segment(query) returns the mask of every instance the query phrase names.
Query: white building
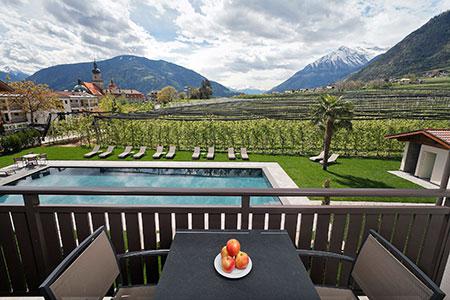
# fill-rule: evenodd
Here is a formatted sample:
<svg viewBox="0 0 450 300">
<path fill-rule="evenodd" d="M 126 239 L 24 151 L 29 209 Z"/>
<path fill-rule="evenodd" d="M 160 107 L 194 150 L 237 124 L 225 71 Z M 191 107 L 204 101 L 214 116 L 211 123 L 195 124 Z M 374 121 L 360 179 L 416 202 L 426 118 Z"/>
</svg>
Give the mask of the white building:
<svg viewBox="0 0 450 300">
<path fill-rule="evenodd" d="M 416 131 L 386 136 L 389 139 L 396 139 L 399 141 L 405 142 L 405 147 L 400 168 L 400 170 L 440 186 L 446 168 L 450 165 L 450 162 L 446 162 L 450 159 L 450 129 L 425 129 Z M 450 188 L 450 180 L 446 186 Z"/>
</svg>

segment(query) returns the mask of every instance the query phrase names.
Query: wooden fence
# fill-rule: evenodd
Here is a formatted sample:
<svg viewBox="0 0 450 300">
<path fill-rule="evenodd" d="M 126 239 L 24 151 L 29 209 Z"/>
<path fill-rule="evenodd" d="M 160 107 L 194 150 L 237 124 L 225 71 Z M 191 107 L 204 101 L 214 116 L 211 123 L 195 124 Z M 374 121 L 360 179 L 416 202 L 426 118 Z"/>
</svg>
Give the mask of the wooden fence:
<svg viewBox="0 0 450 300">
<path fill-rule="evenodd" d="M 45 205 L 39 203 L 39 194 L 70 194 L 85 195 L 90 192 L 81 188 L 52 188 L 44 191 L 34 188 L 20 190 L 16 187 L 0 187 L 0 194 L 23 194 L 24 205 L 0 205 L 0 296 L 39 295 L 38 287 L 45 277 L 84 239 L 99 226 L 106 226 L 117 253 L 132 251 L 169 248 L 176 229 L 286 229 L 297 248 L 331 251 L 355 257 L 370 228 L 378 231 L 411 259 L 436 282 L 440 283 L 450 249 L 449 233 L 450 227 L 450 207 L 441 206 L 291 206 L 249 206 L 250 196 L 260 194 L 278 196 L 315 196 L 358 195 L 362 194 L 383 196 L 414 195 L 412 190 L 300 190 L 274 189 L 264 192 L 246 189 L 221 190 L 199 189 L 134 189 L 126 190 L 96 188 L 89 193 L 99 195 L 191 195 L 242 196 L 241 206 L 116 206 L 94 205 Z M 166 257 L 149 258 L 131 258 L 121 264 L 124 285 L 157 283 Z M 351 265 L 347 262 L 316 258 L 303 260 L 314 282 L 338 286 L 345 285 L 350 275 Z M 450 196 L 450 190 L 416 190 L 416 193 L 425 193 L 430 196 Z"/>
</svg>

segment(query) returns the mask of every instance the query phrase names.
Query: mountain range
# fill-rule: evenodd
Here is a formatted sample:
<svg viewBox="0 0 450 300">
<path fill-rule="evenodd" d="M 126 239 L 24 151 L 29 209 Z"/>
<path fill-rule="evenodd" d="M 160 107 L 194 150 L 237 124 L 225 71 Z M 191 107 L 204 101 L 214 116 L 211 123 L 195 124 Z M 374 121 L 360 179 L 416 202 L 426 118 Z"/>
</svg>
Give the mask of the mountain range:
<svg viewBox="0 0 450 300">
<path fill-rule="evenodd" d="M 371 60 L 381 49 L 377 48 L 373 49 L 358 48 L 354 49 L 342 46 L 336 50 L 324 56 L 303 68 L 281 84 L 271 89 L 269 92 L 282 92 L 288 90 L 294 90 L 306 88 L 312 88 L 329 85 L 330 84 L 343 79 L 352 73 L 359 70 L 369 63 Z"/>
<path fill-rule="evenodd" d="M 7 66 L 0 69 L 0 80 L 5 81 L 15 81 L 20 81 L 25 79 L 30 75 L 13 68 Z"/>
<path fill-rule="evenodd" d="M 384 54 L 380 55 L 377 59 L 355 74 L 351 76 L 351 79 L 358 80 L 368 80 L 380 78 L 386 78 L 404 75 L 410 73 L 419 74 L 431 70 L 450 67 L 450 11 L 447 11 L 434 17 L 421 27 L 410 34 Z"/>
<path fill-rule="evenodd" d="M 153 90 L 159 90 L 166 86 L 170 85 L 174 87 L 179 91 L 183 91 L 186 86 L 199 87 L 202 81 L 205 77 L 194 71 L 172 63 L 162 60 L 152 60 L 142 57 L 127 55 L 122 55 L 113 58 L 96 62 L 101 71 L 106 87 L 111 79 L 121 88 L 129 88 L 136 89 L 142 92 L 147 93 Z M 54 66 L 40 70 L 27 78 L 37 83 L 45 83 L 51 88 L 57 90 L 71 90 L 79 78 L 83 81 L 91 81 L 91 76 L 92 62 L 85 63 L 78 63 L 59 65 Z M 213 90 L 213 96 L 228 96 L 236 94 L 226 87 L 216 82 L 211 81 L 211 85 Z"/>
</svg>

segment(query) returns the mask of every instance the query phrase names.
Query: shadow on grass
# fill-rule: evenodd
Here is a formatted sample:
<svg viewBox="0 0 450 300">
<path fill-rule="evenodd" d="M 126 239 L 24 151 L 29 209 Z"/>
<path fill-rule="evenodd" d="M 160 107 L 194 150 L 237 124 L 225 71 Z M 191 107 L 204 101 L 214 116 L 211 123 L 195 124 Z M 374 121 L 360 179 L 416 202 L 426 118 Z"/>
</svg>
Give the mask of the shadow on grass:
<svg viewBox="0 0 450 300">
<path fill-rule="evenodd" d="M 366 178 L 350 175 L 343 175 L 330 171 L 326 171 L 329 173 L 335 176 L 337 178 L 333 179 L 338 183 L 347 186 L 351 188 L 394 188 L 394 187 L 385 183 L 381 181 L 373 180 Z"/>
</svg>

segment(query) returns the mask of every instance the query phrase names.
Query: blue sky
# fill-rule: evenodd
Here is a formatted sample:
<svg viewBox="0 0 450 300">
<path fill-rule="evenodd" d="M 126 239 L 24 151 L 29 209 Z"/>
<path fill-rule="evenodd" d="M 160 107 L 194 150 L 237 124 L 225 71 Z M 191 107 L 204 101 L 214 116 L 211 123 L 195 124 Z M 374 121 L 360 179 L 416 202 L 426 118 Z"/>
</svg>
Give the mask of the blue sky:
<svg viewBox="0 0 450 300">
<path fill-rule="evenodd" d="M 39 69 L 57 64 L 106 59 L 120 54 L 133 54 L 153 59 L 163 59 L 192 69 L 211 79 L 234 88 L 254 87 L 268 89 L 284 80 L 309 63 L 342 45 L 350 47 L 376 47 L 387 48 L 394 45 L 408 34 L 422 25 L 432 17 L 450 8 L 450 0 L 393 0 L 310 0 L 306 1 L 256 0 L 237 1 L 227 0 L 124 0 L 120 1 L 100 0 L 29 0 L 0 0 L 4 12 L 0 16 L 0 68 L 7 66 L 31 73 Z"/>
</svg>

